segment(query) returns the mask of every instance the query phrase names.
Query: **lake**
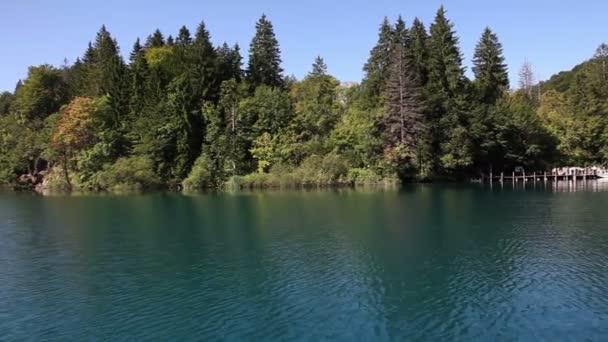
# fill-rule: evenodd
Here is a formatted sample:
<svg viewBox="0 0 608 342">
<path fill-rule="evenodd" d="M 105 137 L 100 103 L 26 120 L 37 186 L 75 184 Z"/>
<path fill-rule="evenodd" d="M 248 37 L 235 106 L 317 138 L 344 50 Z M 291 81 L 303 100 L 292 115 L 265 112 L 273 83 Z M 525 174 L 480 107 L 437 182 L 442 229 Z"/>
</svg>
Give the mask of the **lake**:
<svg viewBox="0 0 608 342">
<path fill-rule="evenodd" d="M 29 193 L 0 192 L 0 340 L 287 340 L 450 340 L 473 341 L 520 340 L 605 340 L 608 335 L 608 183 L 582 182 L 576 184 L 481 185 L 407 185 L 401 190 L 278 191 L 188 195 L 169 193 L 126 195 L 41 196 Z"/>
</svg>

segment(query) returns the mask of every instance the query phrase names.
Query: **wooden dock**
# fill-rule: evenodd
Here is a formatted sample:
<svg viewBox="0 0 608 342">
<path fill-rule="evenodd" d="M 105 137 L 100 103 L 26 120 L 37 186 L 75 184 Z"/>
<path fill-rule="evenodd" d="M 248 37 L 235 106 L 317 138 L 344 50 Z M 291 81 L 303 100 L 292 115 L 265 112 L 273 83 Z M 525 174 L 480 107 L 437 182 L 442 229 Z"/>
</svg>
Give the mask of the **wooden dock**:
<svg viewBox="0 0 608 342">
<path fill-rule="evenodd" d="M 518 173 L 514 173 L 508 174 L 500 173 L 500 175 L 495 175 L 490 172 L 490 175 L 482 178 L 482 182 L 537 182 L 560 181 L 580 180 L 584 181 L 589 180 L 593 180 L 599 178 L 595 172 L 582 172 L 574 171 L 567 173 L 548 172 Z"/>
</svg>

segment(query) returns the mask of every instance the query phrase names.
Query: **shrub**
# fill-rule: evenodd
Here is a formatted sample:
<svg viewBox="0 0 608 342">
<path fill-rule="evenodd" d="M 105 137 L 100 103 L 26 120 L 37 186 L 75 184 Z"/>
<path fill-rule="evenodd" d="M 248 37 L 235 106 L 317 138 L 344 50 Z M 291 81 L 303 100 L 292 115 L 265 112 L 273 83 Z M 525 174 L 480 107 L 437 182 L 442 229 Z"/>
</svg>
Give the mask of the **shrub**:
<svg viewBox="0 0 608 342">
<path fill-rule="evenodd" d="M 218 181 L 213 175 L 213 173 L 210 167 L 210 161 L 205 156 L 201 156 L 196 159 L 191 171 L 186 179 L 181 183 L 185 189 L 199 189 L 212 188 L 217 186 Z"/>
<path fill-rule="evenodd" d="M 120 158 L 113 164 L 97 174 L 95 178 L 99 187 L 106 189 L 149 189 L 161 186 L 161 180 L 155 172 L 154 162 L 150 158 L 143 156 L 133 156 L 126 158 Z"/>
</svg>

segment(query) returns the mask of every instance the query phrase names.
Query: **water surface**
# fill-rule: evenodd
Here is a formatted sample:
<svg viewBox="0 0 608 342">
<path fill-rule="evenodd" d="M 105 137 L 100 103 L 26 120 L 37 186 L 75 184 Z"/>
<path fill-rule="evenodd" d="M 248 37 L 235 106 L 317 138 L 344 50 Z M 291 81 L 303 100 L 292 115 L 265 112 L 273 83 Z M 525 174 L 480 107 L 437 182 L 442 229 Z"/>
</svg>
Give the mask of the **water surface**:
<svg viewBox="0 0 608 342">
<path fill-rule="evenodd" d="M 41 196 L 28 193 L 0 192 L 0 340 L 8 340 L 330 340 L 575 340 L 605 340 L 608 333 L 608 186 L 593 182 L 574 185 L 482 186 L 410 185 L 399 191 L 311 191 L 181 195 L 177 194 L 58 196 Z"/>
</svg>

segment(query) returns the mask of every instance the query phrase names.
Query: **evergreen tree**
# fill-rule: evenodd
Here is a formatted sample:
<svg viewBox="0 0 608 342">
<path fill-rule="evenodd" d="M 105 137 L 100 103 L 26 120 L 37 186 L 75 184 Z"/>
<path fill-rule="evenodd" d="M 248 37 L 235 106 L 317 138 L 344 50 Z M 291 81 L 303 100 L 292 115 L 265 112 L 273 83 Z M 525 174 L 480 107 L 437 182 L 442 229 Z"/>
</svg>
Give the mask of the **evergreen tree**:
<svg viewBox="0 0 608 342">
<path fill-rule="evenodd" d="M 409 32 L 410 42 L 410 53 L 413 67 L 416 74 L 417 78 L 421 85 L 426 85 L 428 78 L 428 61 L 429 57 L 428 44 L 428 35 L 423 23 L 417 18 L 415 18 Z"/>
<path fill-rule="evenodd" d="M 386 146 L 385 153 L 390 161 L 396 165 L 397 170 L 403 177 L 405 172 L 415 169 L 419 160 L 419 142 L 425 125 L 423 114 L 422 99 L 417 82 L 417 78 L 410 59 L 405 47 L 401 44 L 397 44 L 393 53 L 391 66 L 384 96 L 386 105 L 386 111 L 383 119 L 384 133 L 384 139 Z"/>
<path fill-rule="evenodd" d="M 130 78 L 130 95 L 129 110 L 131 118 L 134 119 L 140 116 L 145 105 L 147 82 L 149 74 L 149 70 L 147 61 L 145 57 L 145 52 L 142 47 L 138 38 L 133 47 L 133 49 L 130 55 L 130 68 L 129 72 Z"/>
<path fill-rule="evenodd" d="M 135 43 L 134 44 L 131 52 L 129 56 L 129 60 L 131 63 L 132 64 L 142 55 L 143 49 L 142 44 L 141 46 L 140 40 L 141 39 L 137 38 Z"/>
<path fill-rule="evenodd" d="M 159 29 L 156 29 L 152 35 L 148 36 L 147 40 L 146 41 L 146 46 L 147 48 L 154 47 L 161 47 L 165 45 L 165 41 L 164 37 L 162 33 Z"/>
<path fill-rule="evenodd" d="M 380 27 L 379 31 L 378 42 L 370 52 L 370 56 L 364 67 L 365 77 L 363 82 L 367 100 L 367 105 L 371 108 L 377 107 L 380 103 L 380 96 L 387 79 L 394 39 L 394 31 L 387 18 L 385 17 Z"/>
<path fill-rule="evenodd" d="M 327 74 L 327 66 L 324 61 L 324 60 L 321 56 L 317 56 L 313 64 L 311 72 L 308 75 L 308 77 L 313 77 L 326 76 Z"/>
<path fill-rule="evenodd" d="M 237 82 L 241 81 L 243 77 L 242 64 L 242 58 L 240 52 L 239 44 L 235 44 L 233 48 L 230 48 L 226 42 L 222 46 L 217 49 L 218 60 L 219 66 L 219 76 L 221 80 L 226 81 L 234 78 Z"/>
<path fill-rule="evenodd" d="M 219 94 L 219 89 L 221 82 L 219 79 L 217 69 L 217 54 L 210 40 L 210 35 L 206 28 L 204 22 L 201 22 L 198 27 L 192 44 L 189 50 L 190 60 L 190 70 L 193 95 L 198 99 L 197 104 L 198 109 L 202 108 L 203 101 L 216 101 Z"/>
<path fill-rule="evenodd" d="M 166 45 L 169 46 L 173 46 L 175 45 L 175 41 L 172 35 L 169 35 L 166 41 Z"/>
<path fill-rule="evenodd" d="M 395 46 L 399 45 L 403 47 L 405 52 L 409 54 L 410 42 L 410 36 L 409 31 L 406 26 L 406 24 L 402 17 L 403 16 L 399 16 L 396 22 L 394 30 L 393 38 L 393 42 Z"/>
<path fill-rule="evenodd" d="M 509 82 L 507 68 L 504 59 L 501 43 L 498 41 L 498 37 L 487 27 L 483 33 L 481 38 L 476 47 L 473 60 L 473 70 L 475 77 L 475 83 L 478 96 L 482 103 L 491 104 L 495 103 L 509 87 Z"/>
<path fill-rule="evenodd" d="M 192 40 L 190 32 L 186 26 L 182 26 L 179 31 L 178 35 L 176 39 L 176 43 L 177 45 L 186 46 L 191 44 Z"/>
<path fill-rule="evenodd" d="M 256 24 L 256 33 L 250 44 L 250 51 L 247 72 L 247 80 L 251 87 L 255 88 L 261 85 L 266 85 L 272 87 L 283 87 L 284 85 L 282 73 L 279 43 L 276 39 L 272 23 L 267 19 L 266 15 L 263 15 Z"/>
<path fill-rule="evenodd" d="M 453 30 L 453 25 L 445 16 L 446 12 L 443 6 L 441 6 L 430 29 L 429 46 L 429 80 L 431 89 L 437 92 L 438 95 L 445 98 L 453 98 L 463 92 L 465 83 L 464 69 L 462 65 L 462 55 L 458 45 L 459 41 Z"/>
<path fill-rule="evenodd" d="M 473 163 L 471 139 L 469 135 L 467 85 L 462 64 L 462 55 L 458 46 L 458 40 L 453 29 L 453 25 L 446 17 L 445 8 L 441 6 L 430 29 L 430 36 L 428 41 L 429 51 L 429 78 L 426 91 L 430 114 L 428 118 L 430 133 L 433 138 L 431 144 L 432 154 L 440 157 L 439 161 L 442 167 L 449 172 L 462 171 Z M 436 170 L 438 161 L 434 161 Z"/>
</svg>

